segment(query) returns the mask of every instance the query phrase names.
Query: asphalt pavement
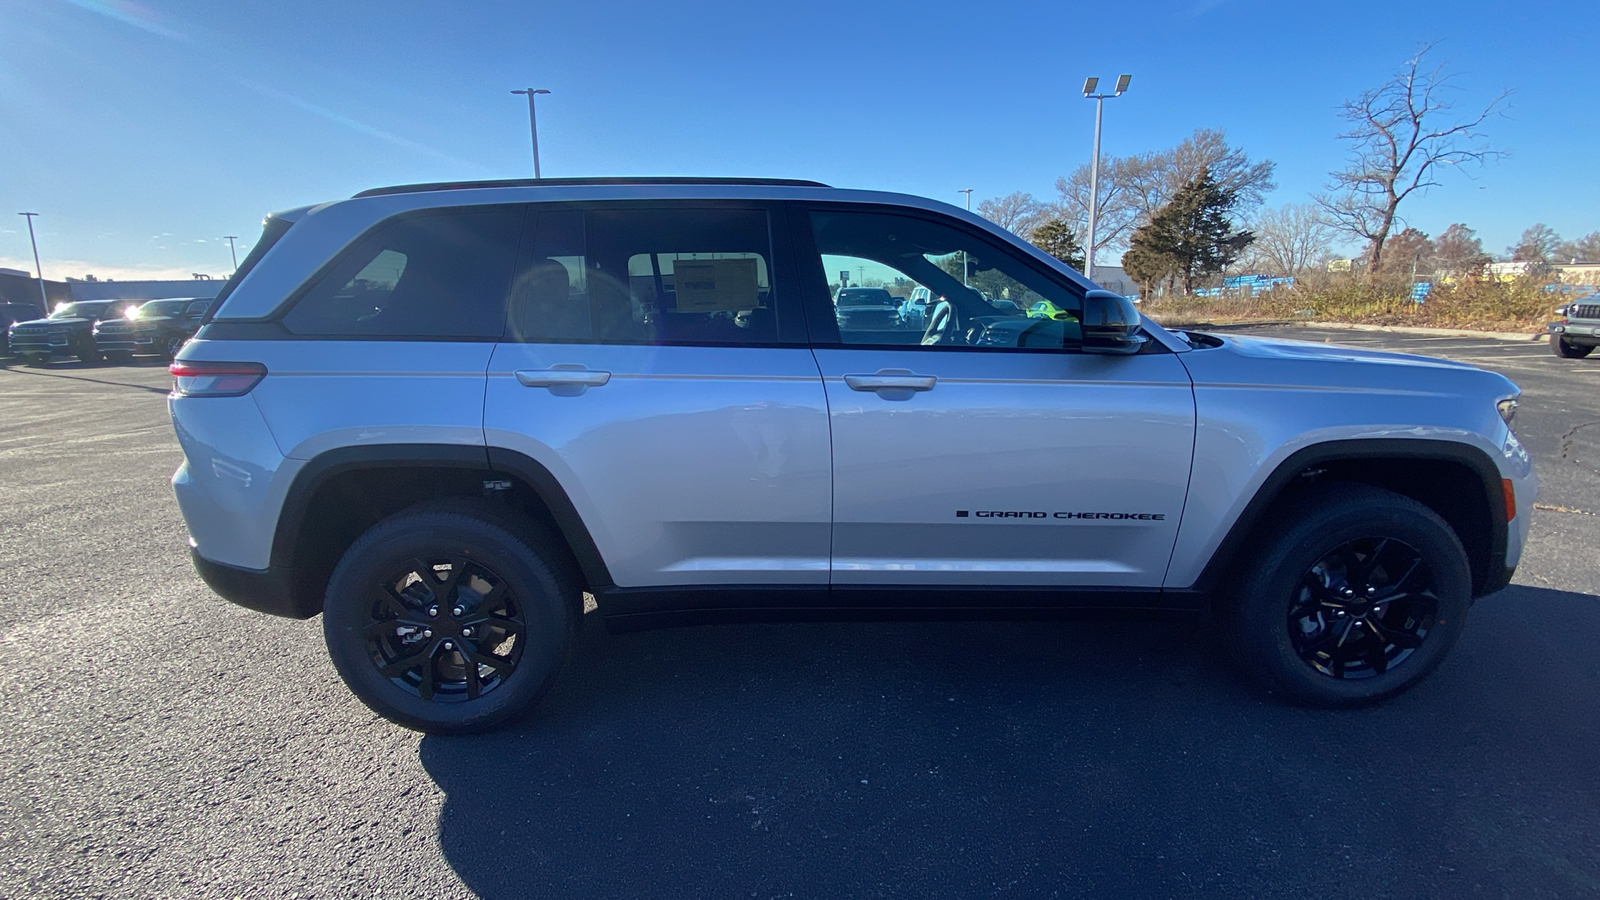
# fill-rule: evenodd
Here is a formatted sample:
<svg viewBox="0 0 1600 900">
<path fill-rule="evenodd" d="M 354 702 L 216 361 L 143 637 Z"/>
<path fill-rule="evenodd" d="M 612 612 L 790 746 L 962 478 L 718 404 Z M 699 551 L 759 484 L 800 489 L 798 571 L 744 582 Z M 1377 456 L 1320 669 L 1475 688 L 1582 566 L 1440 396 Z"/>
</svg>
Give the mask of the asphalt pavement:
<svg viewBox="0 0 1600 900">
<path fill-rule="evenodd" d="M 502 732 L 470 738 L 419 737 L 371 715 L 340 684 L 321 645 L 320 624 L 263 617 L 215 599 L 188 567 L 183 528 L 166 481 L 181 459 L 163 406 L 168 376 L 158 366 L 0 366 L 0 568 L 11 585 L 0 606 L 0 897 L 972 897 L 976 896 L 1567 897 L 1600 894 L 1600 419 L 1600 360 L 1559 360 L 1542 344 L 1287 328 L 1279 336 L 1445 356 L 1504 372 L 1525 389 L 1517 430 L 1536 458 L 1543 487 L 1530 545 L 1513 587 L 1479 603 L 1453 656 L 1423 685 L 1382 707 L 1333 713 L 1284 706 L 1233 675 L 1209 625 L 1128 621 L 727 625 L 610 636 L 587 615 L 574 663 L 538 711 Z"/>
</svg>

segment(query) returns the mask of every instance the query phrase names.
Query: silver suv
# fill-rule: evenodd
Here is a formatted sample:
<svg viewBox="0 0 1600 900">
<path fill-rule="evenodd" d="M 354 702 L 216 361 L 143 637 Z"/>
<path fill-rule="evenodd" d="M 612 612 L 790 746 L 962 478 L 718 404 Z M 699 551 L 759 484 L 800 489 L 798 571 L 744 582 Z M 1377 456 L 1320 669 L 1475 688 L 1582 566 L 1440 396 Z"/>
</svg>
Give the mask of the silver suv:
<svg viewBox="0 0 1600 900">
<path fill-rule="evenodd" d="M 1587 358 L 1600 343 L 1600 295 L 1592 295 L 1557 307 L 1554 318 L 1548 325 L 1549 340 L 1552 351 L 1561 358 Z"/>
<path fill-rule="evenodd" d="M 220 596 L 265 613 L 322 618 L 330 656 L 353 691 L 379 714 L 417 730 L 458 732 L 492 727 L 534 704 L 563 664 L 588 592 L 613 630 L 728 619 L 1040 616 L 1088 608 L 1213 614 L 1242 667 L 1275 692 L 1302 703 L 1344 707 L 1392 696 L 1431 672 L 1455 641 L 1473 599 L 1505 587 L 1521 553 L 1536 487 L 1531 463 L 1510 426 L 1519 390 L 1503 376 L 1445 361 L 1311 344 L 1168 332 L 1056 260 L 983 219 L 932 200 L 777 180 L 552 180 L 395 186 L 277 215 L 174 364 L 171 413 L 186 460 L 173 479 L 198 571 Z M 922 287 L 933 301 L 920 329 L 861 324 L 834 306 L 842 285 Z M 1068 314 L 1041 319 L 1021 312 L 1044 301 Z M 1012 298 L 1015 310 L 999 310 L 983 296 Z"/>
</svg>

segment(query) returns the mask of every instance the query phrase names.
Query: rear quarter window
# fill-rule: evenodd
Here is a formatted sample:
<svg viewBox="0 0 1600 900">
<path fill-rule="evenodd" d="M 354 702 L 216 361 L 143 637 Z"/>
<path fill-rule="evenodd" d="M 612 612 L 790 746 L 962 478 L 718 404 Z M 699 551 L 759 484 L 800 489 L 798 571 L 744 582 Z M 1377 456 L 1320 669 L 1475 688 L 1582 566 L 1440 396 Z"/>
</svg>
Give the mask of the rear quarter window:
<svg viewBox="0 0 1600 900">
<path fill-rule="evenodd" d="M 436 211 L 389 220 L 364 235 L 304 291 L 282 321 L 289 332 L 309 336 L 364 338 L 425 338 L 495 340 L 501 335 L 524 218 L 522 206 L 498 206 Z"/>
</svg>

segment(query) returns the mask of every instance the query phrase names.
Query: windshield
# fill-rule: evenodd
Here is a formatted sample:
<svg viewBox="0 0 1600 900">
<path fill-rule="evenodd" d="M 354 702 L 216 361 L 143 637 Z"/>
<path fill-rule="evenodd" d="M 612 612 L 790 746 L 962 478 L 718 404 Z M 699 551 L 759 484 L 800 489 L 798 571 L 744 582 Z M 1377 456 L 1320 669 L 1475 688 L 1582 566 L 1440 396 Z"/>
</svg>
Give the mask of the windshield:
<svg viewBox="0 0 1600 900">
<path fill-rule="evenodd" d="M 167 317 L 181 315 L 190 301 L 189 297 L 180 299 L 160 300 L 150 301 L 129 312 L 128 317 L 133 318 Z"/>
</svg>

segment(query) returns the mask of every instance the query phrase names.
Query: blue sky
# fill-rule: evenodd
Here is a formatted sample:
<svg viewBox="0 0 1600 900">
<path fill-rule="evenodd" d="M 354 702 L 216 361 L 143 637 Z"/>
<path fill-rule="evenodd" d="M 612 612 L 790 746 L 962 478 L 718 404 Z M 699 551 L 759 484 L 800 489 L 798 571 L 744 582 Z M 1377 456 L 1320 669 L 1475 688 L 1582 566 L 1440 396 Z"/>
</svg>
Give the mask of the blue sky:
<svg viewBox="0 0 1600 900">
<path fill-rule="evenodd" d="M 1600 5 L 1589 3 L 1388 2 L 1299 3 L 1282 0 L 1131 0 L 1117 4 L 830 0 L 778 4 L 719 2 L 408 2 L 404 0 L 142 0 L 0 0 L 0 265 L 32 269 L 22 210 L 36 211 L 45 276 L 228 273 L 226 234 L 242 235 L 240 256 L 258 234 L 261 214 L 389 183 L 531 175 L 525 101 L 507 91 L 530 85 L 554 92 L 540 99 L 541 153 L 545 175 L 701 174 L 807 177 L 842 186 L 898 190 L 960 203 L 959 188 L 975 188 L 974 201 L 1019 190 L 1053 196 L 1053 181 L 1089 157 L 1094 109 L 1077 93 L 1085 75 L 1134 74 L 1130 93 L 1106 104 L 1104 153 L 1118 155 L 1170 147 L 1198 127 L 1221 128 L 1253 157 L 1277 161 L 1279 189 L 1268 204 L 1304 201 L 1342 161 L 1337 103 L 1389 75 L 1424 41 L 1441 41 L 1434 55 L 1457 73 L 1463 107 L 1515 88 L 1508 114 L 1489 123 L 1490 135 L 1511 157 L 1408 203 L 1407 220 L 1434 235 L 1456 220 L 1474 226 L 1494 253 L 1538 220 L 1571 239 L 1600 228 L 1596 66 L 1585 40 L 1600 33 Z"/>
</svg>

